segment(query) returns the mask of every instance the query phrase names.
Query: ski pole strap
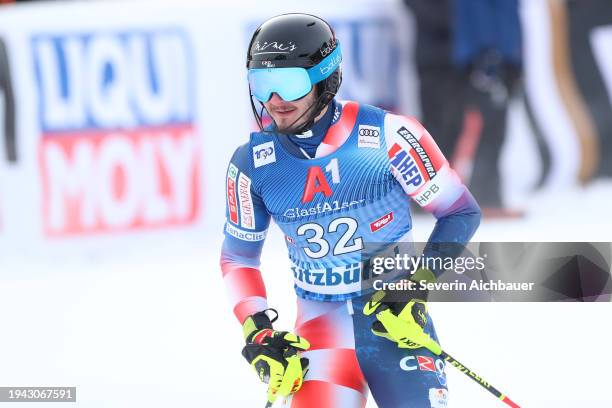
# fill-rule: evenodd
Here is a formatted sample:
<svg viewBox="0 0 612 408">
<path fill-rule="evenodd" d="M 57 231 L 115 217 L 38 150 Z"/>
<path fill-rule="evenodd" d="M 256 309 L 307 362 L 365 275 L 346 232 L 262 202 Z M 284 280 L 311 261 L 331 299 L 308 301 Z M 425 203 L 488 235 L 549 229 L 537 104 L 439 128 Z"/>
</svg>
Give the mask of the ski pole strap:
<svg viewBox="0 0 612 408">
<path fill-rule="evenodd" d="M 494 395 L 502 401 L 511 407 L 516 408 L 520 408 L 519 406 L 482 378 L 462 364 L 455 359 L 443 350 L 440 355 L 445 361 L 449 363 L 463 373 Z"/>
</svg>

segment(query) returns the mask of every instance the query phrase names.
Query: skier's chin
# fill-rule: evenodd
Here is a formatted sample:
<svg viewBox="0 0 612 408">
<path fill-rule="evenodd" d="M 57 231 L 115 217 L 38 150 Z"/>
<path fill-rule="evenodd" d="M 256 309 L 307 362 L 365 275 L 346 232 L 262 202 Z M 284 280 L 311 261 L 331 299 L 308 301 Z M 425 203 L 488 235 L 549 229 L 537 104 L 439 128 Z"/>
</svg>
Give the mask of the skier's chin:
<svg viewBox="0 0 612 408">
<path fill-rule="evenodd" d="M 291 120 L 281 120 L 275 121 L 277 129 L 280 133 L 291 134 L 297 133 L 297 129 L 301 126 L 303 121 L 301 121 L 301 120 L 294 124 L 294 120 L 298 118 L 294 118 Z"/>
</svg>

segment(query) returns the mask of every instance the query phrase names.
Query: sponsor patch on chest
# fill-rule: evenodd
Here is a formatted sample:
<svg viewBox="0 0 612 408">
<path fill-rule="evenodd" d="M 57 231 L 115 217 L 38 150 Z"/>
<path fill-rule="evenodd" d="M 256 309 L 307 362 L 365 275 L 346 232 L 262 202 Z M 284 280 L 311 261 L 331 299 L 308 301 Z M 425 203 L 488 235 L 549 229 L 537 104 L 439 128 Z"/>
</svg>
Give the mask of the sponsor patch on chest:
<svg viewBox="0 0 612 408">
<path fill-rule="evenodd" d="M 373 126 L 367 125 L 360 125 L 358 129 L 358 148 L 365 148 L 380 149 L 380 127 Z"/>
<path fill-rule="evenodd" d="M 254 167 L 256 168 L 272 163 L 276 162 L 274 142 L 270 141 L 253 147 L 253 155 Z"/>
</svg>

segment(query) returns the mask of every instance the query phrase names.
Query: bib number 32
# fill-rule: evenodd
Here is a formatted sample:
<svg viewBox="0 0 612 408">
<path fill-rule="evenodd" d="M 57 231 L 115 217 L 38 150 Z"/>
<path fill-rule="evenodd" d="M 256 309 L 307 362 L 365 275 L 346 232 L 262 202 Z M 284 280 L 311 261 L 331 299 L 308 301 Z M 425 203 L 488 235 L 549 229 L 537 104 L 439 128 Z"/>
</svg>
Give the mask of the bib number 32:
<svg viewBox="0 0 612 408">
<path fill-rule="evenodd" d="M 356 251 L 363 249 L 363 241 L 361 237 L 353 237 L 359 225 L 355 219 L 348 217 L 341 217 L 333 220 L 329 223 L 327 233 L 335 233 L 344 228 L 344 232 L 333 247 L 332 255 L 340 255 Z M 300 226 L 297 230 L 297 235 L 302 236 L 306 236 L 311 230 L 313 234 L 305 240 L 311 245 L 303 248 L 305 252 L 310 258 L 319 259 L 327 255 L 330 250 L 330 243 L 325 237 L 325 231 L 323 227 L 316 223 L 308 223 Z"/>
</svg>

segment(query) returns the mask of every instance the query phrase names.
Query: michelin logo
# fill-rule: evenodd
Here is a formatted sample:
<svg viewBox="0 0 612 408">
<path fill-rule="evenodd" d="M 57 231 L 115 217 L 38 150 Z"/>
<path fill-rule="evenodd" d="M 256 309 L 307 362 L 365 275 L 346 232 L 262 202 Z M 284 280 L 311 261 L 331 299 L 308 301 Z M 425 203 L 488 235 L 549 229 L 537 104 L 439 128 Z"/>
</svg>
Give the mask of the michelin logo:
<svg viewBox="0 0 612 408">
<path fill-rule="evenodd" d="M 256 168 L 272 163 L 276 162 L 274 142 L 270 141 L 253 147 L 253 153 L 254 167 Z"/>
<path fill-rule="evenodd" d="M 267 231 L 255 232 L 250 232 L 244 231 L 235 227 L 228 223 L 226 223 L 226 232 L 230 235 L 236 238 L 244 241 L 253 242 L 261 241 L 265 239 Z"/>
</svg>

